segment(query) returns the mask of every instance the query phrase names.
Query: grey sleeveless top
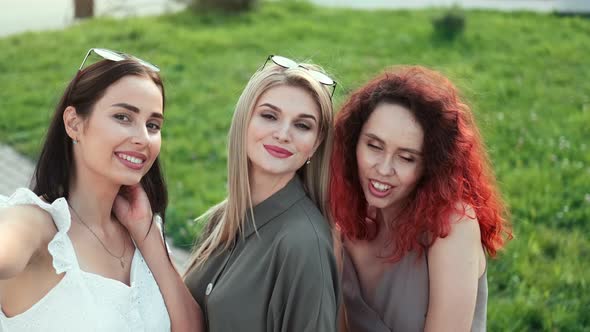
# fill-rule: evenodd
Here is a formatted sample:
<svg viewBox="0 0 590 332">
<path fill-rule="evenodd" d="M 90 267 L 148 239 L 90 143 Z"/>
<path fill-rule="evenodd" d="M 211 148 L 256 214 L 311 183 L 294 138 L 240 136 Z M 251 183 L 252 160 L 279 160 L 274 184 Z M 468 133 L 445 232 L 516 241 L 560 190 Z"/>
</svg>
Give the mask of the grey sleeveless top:
<svg viewBox="0 0 590 332">
<path fill-rule="evenodd" d="M 408 253 L 398 262 L 393 265 L 385 272 L 376 289 L 374 298 L 368 299 L 363 298 L 360 283 L 353 262 L 343 247 L 343 261 L 342 288 L 349 330 L 353 332 L 404 332 L 423 331 L 427 314 L 429 297 L 429 285 L 428 262 L 426 253 L 417 261 L 415 252 Z M 488 290 L 487 285 L 487 265 L 486 270 L 478 281 L 478 290 L 475 311 L 471 331 L 477 332 L 486 331 L 486 318 Z"/>
</svg>

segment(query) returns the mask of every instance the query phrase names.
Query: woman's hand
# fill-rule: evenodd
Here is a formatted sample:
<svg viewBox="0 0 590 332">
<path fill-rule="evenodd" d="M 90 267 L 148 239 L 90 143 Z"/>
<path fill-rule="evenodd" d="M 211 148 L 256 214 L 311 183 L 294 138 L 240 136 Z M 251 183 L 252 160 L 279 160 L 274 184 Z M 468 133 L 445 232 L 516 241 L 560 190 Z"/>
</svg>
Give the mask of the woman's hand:
<svg viewBox="0 0 590 332">
<path fill-rule="evenodd" d="M 126 227 L 131 236 L 138 245 L 144 240 L 150 229 L 152 221 L 153 215 L 148 197 L 141 185 L 137 184 L 132 186 L 122 186 L 114 202 L 112 210 L 116 217 L 124 227 Z"/>
<path fill-rule="evenodd" d="M 162 235 L 156 225 L 152 225 L 152 219 L 153 215 L 148 197 L 143 188 L 139 185 L 122 187 L 114 202 L 113 212 L 120 222 L 130 233 L 155 279 L 161 292 L 170 317 L 172 332 L 199 332 L 204 331 L 204 320 L 201 310 L 170 261 Z"/>
</svg>

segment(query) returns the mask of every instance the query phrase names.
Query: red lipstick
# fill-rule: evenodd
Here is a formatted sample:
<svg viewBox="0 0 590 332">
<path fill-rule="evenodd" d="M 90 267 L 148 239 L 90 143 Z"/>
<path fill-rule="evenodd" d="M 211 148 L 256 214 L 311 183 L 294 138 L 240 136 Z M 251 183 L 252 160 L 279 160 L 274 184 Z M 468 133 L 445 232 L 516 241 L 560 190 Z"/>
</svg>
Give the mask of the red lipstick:
<svg viewBox="0 0 590 332">
<path fill-rule="evenodd" d="M 283 148 L 277 146 L 271 145 L 263 145 L 266 150 L 273 156 L 282 159 L 287 158 L 293 155 L 293 153 Z"/>
</svg>

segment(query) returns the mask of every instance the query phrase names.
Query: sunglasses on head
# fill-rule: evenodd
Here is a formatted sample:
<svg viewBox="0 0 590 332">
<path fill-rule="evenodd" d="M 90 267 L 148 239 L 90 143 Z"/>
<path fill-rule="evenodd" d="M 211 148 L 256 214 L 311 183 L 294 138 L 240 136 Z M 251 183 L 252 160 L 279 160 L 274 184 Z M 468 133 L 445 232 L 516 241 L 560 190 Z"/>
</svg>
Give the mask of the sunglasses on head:
<svg viewBox="0 0 590 332">
<path fill-rule="evenodd" d="M 289 69 L 294 68 L 302 68 L 308 71 L 310 75 L 320 83 L 332 87 L 332 92 L 330 96 L 332 98 L 336 88 L 337 82 L 322 72 L 314 69 L 308 68 L 298 63 L 291 59 L 282 56 L 276 55 L 269 55 L 266 60 L 262 68 L 264 68 L 269 61 L 271 61 L 277 65 L 281 67 Z"/>
<path fill-rule="evenodd" d="M 92 53 L 96 54 L 104 59 L 114 61 L 116 62 L 128 59 L 131 59 L 136 61 L 155 72 L 159 72 L 161 70 L 157 66 L 146 61 L 131 55 L 124 53 L 107 49 L 101 48 L 91 48 L 87 53 L 83 60 L 81 66 L 80 64 L 79 70 L 83 70 L 82 69 L 85 63 L 88 58 Z"/>
</svg>

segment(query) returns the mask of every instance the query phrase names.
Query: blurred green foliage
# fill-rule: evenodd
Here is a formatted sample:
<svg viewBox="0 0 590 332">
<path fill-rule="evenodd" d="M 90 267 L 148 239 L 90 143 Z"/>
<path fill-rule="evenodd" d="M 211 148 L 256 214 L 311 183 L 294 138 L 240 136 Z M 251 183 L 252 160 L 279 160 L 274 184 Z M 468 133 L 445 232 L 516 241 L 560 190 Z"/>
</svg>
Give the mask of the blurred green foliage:
<svg viewBox="0 0 590 332">
<path fill-rule="evenodd" d="M 516 237 L 498 259 L 489 261 L 490 300 L 488 310 L 489 331 L 590 331 L 589 307 L 590 257 L 590 133 L 590 20 L 522 12 L 464 11 L 469 27 L 454 40 L 442 40 L 433 33 L 432 19 L 445 13 L 441 10 L 397 11 L 365 11 L 319 8 L 297 1 L 262 3 L 253 11 L 237 15 L 179 13 L 157 17 L 120 20 L 101 18 L 81 23 L 62 31 L 23 34 L 0 39 L 0 140 L 33 158 L 37 155 L 51 113 L 68 81 L 73 77 L 86 51 L 91 47 L 105 47 L 125 51 L 160 65 L 166 83 L 167 104 L 162 157 L 170 191 L 167 230 L 177 245 L 189 247 L 201 227 L 191 221 L 225 196 L 226 135 L 235 102 L 249 78 L 262 64 L 269 53 L 322 64 L 339 83 L 334 102 L 339 106 L 347 94 L 386 67 L 395 64 L 420 64 L 443 71 L 461 88 L 472 106 L 486 142 L 502 190 L 511 209 Z"/>
</svg>

